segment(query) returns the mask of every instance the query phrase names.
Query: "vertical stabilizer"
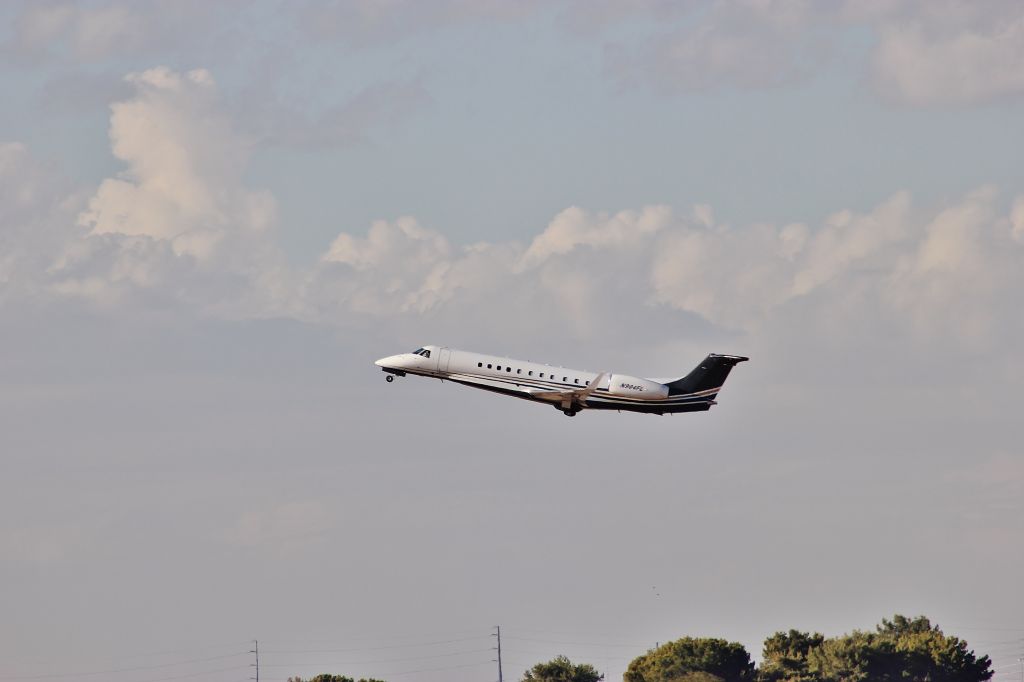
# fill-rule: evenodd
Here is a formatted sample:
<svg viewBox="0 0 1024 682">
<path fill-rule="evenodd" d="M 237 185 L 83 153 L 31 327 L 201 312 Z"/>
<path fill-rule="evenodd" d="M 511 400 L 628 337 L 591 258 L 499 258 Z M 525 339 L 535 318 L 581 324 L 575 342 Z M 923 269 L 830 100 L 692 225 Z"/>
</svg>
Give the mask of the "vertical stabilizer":
<svg viewBox="0 0 1024 682">
<path fill-rule="evenodd" d="M 709 400 L 714 400 L 732 369 L 736 364 L 747 361 L 747 357 L 731 355 L 709 354 L 697 367 L 684 377 L 668 383 L 670 396 L 685 395 L 695 395 L 699 397 L 705 397 Z"/>
</svg>

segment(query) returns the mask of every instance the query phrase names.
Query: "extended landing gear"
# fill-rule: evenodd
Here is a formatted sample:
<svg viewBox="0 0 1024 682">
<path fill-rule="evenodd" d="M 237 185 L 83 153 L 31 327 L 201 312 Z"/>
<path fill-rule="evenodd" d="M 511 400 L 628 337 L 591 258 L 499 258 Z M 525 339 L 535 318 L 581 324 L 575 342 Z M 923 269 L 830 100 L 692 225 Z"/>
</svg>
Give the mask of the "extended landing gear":
<svg viewBox="0 0 1024 682">
<path fill-rule="evenodd" d="M 388 374 L 385 378 L 385 380 L 389 383 L 390 383 L 394 381 L 394 375 L 390 374 Z"/>
<path fill-rule="evenodd" d="M 569 410 L 563 410 L 563 412 L 566 416 L 570 417 L 574 417 L 577 413 L 577 411 Z"/>
<path fill-rule="evenodd" d="M 580 411 L 578 407 L 566 407 L 559 405 L 555 405 L 556 409 L 562 411 L 565 415 L 569 417 L 573 417 Z"/>
</svg>

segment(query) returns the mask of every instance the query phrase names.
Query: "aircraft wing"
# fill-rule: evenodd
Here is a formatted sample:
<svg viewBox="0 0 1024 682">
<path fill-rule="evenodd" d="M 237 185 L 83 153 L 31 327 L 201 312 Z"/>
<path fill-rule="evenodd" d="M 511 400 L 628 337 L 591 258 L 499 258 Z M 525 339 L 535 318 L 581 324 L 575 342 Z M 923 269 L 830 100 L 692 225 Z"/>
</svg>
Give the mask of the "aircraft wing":
<svg viewBox="0 0 1024 682">
<path fill-rule="evenodd" d="M 571 400 L 575 391 L 570 390 L 562 391 L 558 391 L 535 389 L 521 389 L 526 393 L 537 399 L 555 402 L 560 402 L 564 400 Z"/>
<path fill-rule="evenodd" d="M 596 377 L 585 387 L 581 389 L 563 390 L 522 389 L 535 398 L 559 403 L 568 402 L 574 402 L 585 403 L 587 398 L 596 390 L 608 374 L 602 373 Z"/>
</svg>

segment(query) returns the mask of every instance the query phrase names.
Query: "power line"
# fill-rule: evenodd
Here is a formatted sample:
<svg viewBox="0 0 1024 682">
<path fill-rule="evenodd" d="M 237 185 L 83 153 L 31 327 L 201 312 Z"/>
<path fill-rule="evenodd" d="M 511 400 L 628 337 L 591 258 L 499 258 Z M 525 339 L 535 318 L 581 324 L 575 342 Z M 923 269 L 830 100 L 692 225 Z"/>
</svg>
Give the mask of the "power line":
<svg viewBox="0 0 1024 682">
<path fill-rule="evenodd" d="M 506 636 L 506 639 L 518 641 L 551 644 L 579 646 L 636 648 L 639 647 L 649 647 L 649 643 L 644 644 L 630 643 L 596 643 L 576 642 L 530 638 L 510 636 Z"/>
<path fill-rule="evenodd" d="M 1024 627 L 993 627 L 971 626 L 965 626 L 947 625 L 948 629 L 955 630 L 971 630 L 987 632 L 1015 632 L 1024 633 Z"/>
<path fill-rule="evenodd" d="M 388 673 L 388 677 L 394 677 L 425 672 L 443 671 L 488 665 L 494 661 L 484 661 L 484 662 L 444 667 L 422 669 L 416 670 L 411 670 L 392 673 Z"/>
<path fill-rule="evenodd" d="M 425 668 L 387 673 L 386 677 L 396 677 L 420 673 L 461 669 L 475 667 L 480 667 L 492 664 L 492 660 L 438 667 Z M 161 680 L 150 680 L 149 682 L 164 682 Z"/>
<path fill-rule="evenodd" d="M 503 648 L 501 626 L 496 626 L 491 634 L 371 646 L 317 649 L 259 649 L 257 640 L 252 640 L 252 649 L 242 652 L 184 659 L 146 665 L 112 666 L 106 669 L 80 672 L 62 672 L 0 676 L 0 682 L 12 682 L 38 680 L 53 680 L 165 669 L 193 664 L 224 660 L 251 654 L 255 656 L 255 662 L 248 667 L 255 669 L 254 681 L 259 682 L 261 667 L 281 668 L 296 667 L 361 665 L 433 660 L 475 654 L 490 650 L 497 650 L 498 675 L 498 682 L 503 682 L 503 663 L 508 661 Z M 260 654 L 277 656 L 365 652 L 413 649 L 477 641 L 494 636 L 496 645 L 493 649 L 476 649 L 382 659 L 361 660 L 342 663 L 280 663 L 268 664 L 261 660 Z M 1014 678 L 1019 665 L 1021 672 L 1020 681 L 1024 682 L 1024 652 L 1016 639 L 978 641 L 972 644 L 975 650 L 988 653 L 990 659 L 1000 659 L 1004 664 L 991 669 L 997 678 L 1009 680 Z M 616 642 L 588 642 L 537 637 L 522 637 L 505 634 L 507 640 L 562 646 L 609 648 L 648 648 L 647 644 Z M 184 679 L 236 670 L 245 664 L 240 664 L 214 670 L 186 673 L 148 680 L 142 682 Z M 394 676 L 479 666 L 483 663 L 467 663 L 450 666 L 394 672 L 389 675 Z M 121 660 L 125 661 L 145 657 L 167 656 L 186 651 L 211 650 L 207 647 L 130 655 Z M 967 627 L 954 629 L 1000 632 L 1024 632 L 1024 628 L 999 628 Z M 605 661 L 627 661 L 628 657 L 583 655 L 579 657 Z M 547 655 L 547 653 L 528 649 L 517 649 L 512 653 Z M 526 632 L 555 632 L 521 628 Z M 416 637 L 415 634 L 394 637 Z M 563 632 L 567 636 L 571 638 L 571 633 Z"/>
<path fill-rule="evenodd" d="M 236 642 L 214 645 L 190 647 L 172 650 L 165 650 L 145 653 L 131 654 L 119 657 L 120 661 L 130 661 L 138 659 L 156 658 L 195 652 L 205 652 L 213 650 L 221 650 L 249 645 L 251 640 L 243 642 Z M 21 661 L 20 664 L 28 666 L 43 665 L 48 665 L 52 664 L 52 659 L 47 660 L 25 661 Z"/>
<path fill-rule="evenodd" d="M 165 682 L 173 680 L 192 678 L 204 675 L 210 675 L 225 672 L 241 670 L 240 664 L 235 666 L 195 672 L 179 675 L 148 679 L 142 682 Z M 1 679 L 10 680 L 15 679 L 19 680 L 38 679 L 40 678 L 27 677 L 15 678 L 6 677 Z M 82 675 L 80 674 L 72 674 L 66 676 Z M 89 675 L 98 673 L 84 673 Z"/>
<path fill-rule="evenodd" d="M 233 666 L 231 667 L 199 672 L 175 676 L 149 679 L 142 682 L 167 682 L 173 680 L 185 679 L 197 677 L 203 675 L 210 675 L 219 673 L 240 670 L 239 666 Z"/>
<path fill-rule="evenodd" d="M 369 660 L 341 662 L 293 663 L 286 663 L 262 664 L 266 668 L 300 667 L 311 666 L 326 666 L 333 667 L 361 665 L 434 659 L 488 652 L 493 649 L 476 649 L 472 650 L 409 657 Z"/>
<path fill-rule="evenodd" d="M 619 661 L 632 661 L 637 656 L 612 656 L 596 655 L 582 654 L 584 655 L 574 656 L 576 658 L 581 658 L 598 660 Z M 516 648 L 512 650 L 512 654 L 525 654 L 541 656 L 547 656 L 551 654 L 551 650 L 543 651 L 532 650 Z M 562 652 L 567 655 L 571 652 Z"/>
<path fill-rule="evenodd" d="M 348 641 L 383 640 L 396 640 L 416 638 L 446 639 L 460 637 L 469 637 L 473 636 L 480 637 L 479 633 L 481 628 L 471 630 L 419 632 L 388 635 L 381 637 L 368 636 L 364 634 L 351 636 L 347 634 L 338 635 Z M 280 644 L 326 644 L 334 642 L 337 638 L 313 640 L 306 638 L 302 639 L 288 639 L 274 640 Z"/>
<path fill-rule="evenodd" d="M 229 654 L 204 658 L 193 659 L 145 666 L 137 666 L 104 670 L 84 672 L 38 674 L 23 676 L 2 676 L 0 680 L 20 680 L 53 679 L 73 677 L 81 677 L 106 674 L 115 674 L 125 672 L 136 672 L 146 670 L 160 669 L 196 663 L 220 660 L 246 655 L 249 652 Z"/>
<path fill-rule="evenodd" d="M 344 653 L 381 650 L 414 648 L 464 642 L 478 640 L 487 638 L 487 635 L 477 635 L 479 636 L 454 639 L 440 640 L 418 643 L 408 644 L 332 649 L 285 650 L 264 650 L 263 654 L 300 654 L 323 653 Z"/>
<path fill-rule="evenodd" d="M 624 633 L 615 633 L 587 631 L 578 630 L 574 631 L 538 629 L 534 628 L 517 626 L 513 625 L 511 629 L 514 632 L 524 632 L 542 635 L 551 635 L 575 637 L 580 636 L 619 639 Z M 510 628 L 506 626 L 506 632 Z"/>
</svg>

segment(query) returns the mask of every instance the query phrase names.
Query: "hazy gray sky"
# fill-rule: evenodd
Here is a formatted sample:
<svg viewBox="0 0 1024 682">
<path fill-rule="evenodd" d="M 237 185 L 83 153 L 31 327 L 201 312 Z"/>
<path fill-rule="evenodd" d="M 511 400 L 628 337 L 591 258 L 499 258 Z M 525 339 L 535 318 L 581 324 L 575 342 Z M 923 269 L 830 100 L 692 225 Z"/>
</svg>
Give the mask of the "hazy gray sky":
<svg viewBox="0 0 1024 682">
<path fill-rule="evenodd" d="M 1017 678 L 1024 634 L 1024 466 L 1019 390 L 1024 380 L 1024 7 L 1018 2 L 618 2 L 352 1 L 327 3 L 86 2 L 5 3 L 0 10 L 0 340 L 0 679 L 246 680 L 253 637 L 265 652 L 261 680 L 332 672 L 400 679 L 465 682 L 495 678 L 490 626 L 502 624 L 507 677 L 559 652 L 593 662 L 613 681 L 646 646 L 689 634 L 741 640 L 755 656 L 772 630 L 794 627 L 837 634 L 896 613 L 925 614 L 995 658 L 998 682 Z M 585 413 L 571 421 L 549 408 L 413 378 L 386 385 L 372 360 L 428 342 L 646 377 L 684 374 L 708 351 L 748 354 L 710 413 L 669 417 Z"/>
</svg>

